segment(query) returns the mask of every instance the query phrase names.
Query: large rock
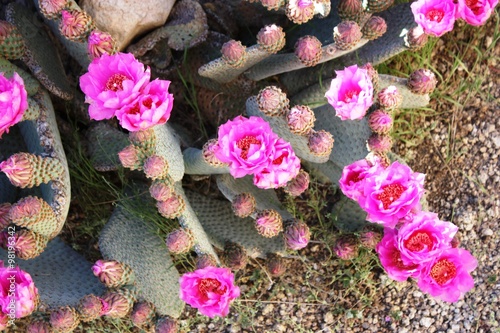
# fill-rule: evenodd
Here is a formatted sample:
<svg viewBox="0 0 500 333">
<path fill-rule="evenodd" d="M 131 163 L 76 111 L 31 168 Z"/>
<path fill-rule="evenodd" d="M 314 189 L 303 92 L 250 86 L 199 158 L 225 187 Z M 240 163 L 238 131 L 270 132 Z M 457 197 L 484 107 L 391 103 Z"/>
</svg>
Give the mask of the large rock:
<svg viewBox="0 0 500 333">
<path fill-rule="evenodd" d="M 118 49 L 123 50 L 131 41 L 135 37 L 143 33 L 165 24 L 171 10 L 176 0 L 84 0 L 81 5 L 85 11 L 92 16 L 98 28 L 111 34 L 117 43 Z"/>
</svg>

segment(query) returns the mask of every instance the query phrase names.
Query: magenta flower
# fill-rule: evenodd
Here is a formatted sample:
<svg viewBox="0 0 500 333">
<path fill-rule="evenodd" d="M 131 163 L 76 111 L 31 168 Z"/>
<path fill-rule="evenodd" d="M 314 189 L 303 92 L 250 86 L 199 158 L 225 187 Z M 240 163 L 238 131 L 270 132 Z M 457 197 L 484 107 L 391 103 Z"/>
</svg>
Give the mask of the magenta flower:
<svg viewBox="0 0 500 333">
<path fill-rule="evenodd" d="M 144 130 L 156 125 L 165 123 L 170 117 L 174 99 L 172 94 L 167 92 L 171 81 L 156 79 L 145 86 L 140 95 L 134 100 L 117 111 L 116 115 L 122 127 L 130 131 L 137 131 Z"/>
<path fill-rule="evenodd" d="M 459 228 L 452 223 L 439 220 L 437 214 L 429 212 L 421 212 L 413 216 L 413 221 L 404 225 L 398 230 L 397 241 L 397 246 L 401 253 L 401 257 L 404 263 L 408 265 L 425 263 L 431 260 L 445 250 L 451 247 L 451 241 Z"/>
<path fill-rule="evenodd" d="M 453 302 L 457 301 L 462 297 L 464 293 L 472 289 L 474 285 L 474 281 L 470 274 L 477 266 L 477 261 L 467 250 L 459 248 L 451 248 L 446 250 L 423 267 L 422 272 L 418 281 L 418 285 L 421 290 L 428 293 L 432 296 L 447 302 Z"/>
<path fill-rule="evenodd" d="M 142 89 L 149 83 L 150 77 L 150 72 L 149 68 L 145 70 L 143 64 L 136 60 L 132 54 L 124 53 L 118 53 L 113 55 L 109 55 L 105 53 L 101 57 L 94 59 L 88 68 L 88 72 L 80 77 L 80 87 L 86 96 L 84 101 L 90 104 L 89 109 L 90 118 L 96 120 L 110 119 L 114 116 L 116 111 L 134 102 L 138 97 Z"/>
<path fill-rule="evenodd" d="M 351 120 L 362 119 L 373 102 L 373 85 L 367 70 L 360 68 L 355 64 L 340 71 L 336 71 L 337 76 L 332 80 L 330 88 L 325 95 L 328 101 L 334 108 L 337 116 L 344 120 Z"/>
<path fill-rule="evenodd" d="M 411 9 L 416 23 L 422 27 L 425 33 L 434 36 L 439 37 L 452 30 L 454 25 L 456 12 L 456 6 L 452 0 L 419 0 L 411 4 Z"/>
<path fill-rule="evenodd" d="M 219 127 L 218 134 L 218 148 L 215 152 L 216 157 L 222 162 L 229 164 L 231 175 L 236 178 L 240 178 L 250 174 L 257 174 L 261 172 L 280 156 L 276 156 L 276 143 L 279 138 L 272 130 L 268 123 L 259 117 L 253 117 L 247 118 L 239 116 L 229 121 Z"/>
<path fill-rule="evenodd" d="M 378 254 L 382 265 L 390 278 L 397 281 L 406 281 L 410 277 L 417 277 L 420 271 L 418 264 L 406 264 L 403 262 L 401 253 L 397 247 L 396 239 L 397 237 L 397 230 L 390 228 L 384 228 L 384 236 L 380 242 L 376 245 L 376 251 Z"/>
<path fill-rule="evenodd" d="M 0 74 L 0 138 L 4 133 L 8 133 L 10 127 L 21 121 L 24 113 L 28 107 L 27 94 L 23 79 L 18 74 L 14 72 L 12 78 L 7 79 L 1 71 Z"/>
<path fill-rule="evenodd" d="M 254 183 L 257 187 L 265 189 L 284 187 L 289 181 L 297 176 L 300 170 L 300 159 L 296 156 L 290 143 L 280 138 L 276 142 L 274 147 L 275 151 L 274 155 L 276 158 L 265 168 L 261 172 L 254 174 Z"/>
<path fill-rule="evenodd" d="M 21 318 L 30 315 L 35 309 L 38 298 L 38 291 L 30 275 L 18 267 L 14 268 L 4 267 L 2 261 L 0 264 L 0 308 L 3 313 L 8 314 L 15 314 L 15 318 Z M 11 286 L 13 286 L 14 292 L 11 291 Z"/>
<path fill-rule="evenodd" d="M 379 169 L 383 170 L 382 166 L 378 163 L 378 159 L 375 160 L 375 165 L 365 159 L 362 159 L 344 167 L 341 177 L 339 181 L 339 186 L 343 193 L 345 195 L 349 198 L 357 201 L 360 196 L 364 195 L 364 182 L 365 178 L 375 174 L 380 171 Z"/>
<path fill-rule="evenodd" d="M 387 227 L 394 227 L 406 214 L 419 205 L 419 202 L 424 192 L 424 187 L 423 189 L 425 174 L 414 172 L 407 166 L 403 165 L 398 162 L 395 162 L 385 169 L 380 168 L 376 173 L 365 179 L 364 184 L 364 195 L 359 196 L 358 201 L 362 209 L 368 213 L 367 220 L 373 222 L 382 224 Z"/>
<path fill-rule="evenodd" d="M 215 316 L 225 316 L 228 314 L 230 305 L 233 300 L 241 295 L 239 287 L 234 285 L 234 276 L 228 268 L 220 268 L 209 266 L 183 275 L 180 279 L 180 298 L 185 302 L 191 306 L 198 309 L 202 314 L 212 318 Z"/>
<path fill-rule="evenodd" d="M 456 18 L 460 18 L 465 20 L 469 24 L 475 26 L 479 26 L 484 24 L 491 15 L 495 7 L 498 3 L 498 0 L 458 0 L 458 6 L 456 14 Z"/>
</svg>

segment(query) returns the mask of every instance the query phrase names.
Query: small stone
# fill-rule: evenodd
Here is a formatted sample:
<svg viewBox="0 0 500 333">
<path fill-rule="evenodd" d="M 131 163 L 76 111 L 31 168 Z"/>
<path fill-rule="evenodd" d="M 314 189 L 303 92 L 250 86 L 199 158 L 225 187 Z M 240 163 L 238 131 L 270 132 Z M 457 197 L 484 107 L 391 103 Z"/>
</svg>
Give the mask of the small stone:
<svg viewBox="0 0 500 333">
<path fill-rule="evenodd" d="M 431 318 L 427 317 L 422 317 L 420 321 L 420 325 L 424 326 L 424 327 L 428 328 L 432 325 L 433 321 Z"/>
</svg>

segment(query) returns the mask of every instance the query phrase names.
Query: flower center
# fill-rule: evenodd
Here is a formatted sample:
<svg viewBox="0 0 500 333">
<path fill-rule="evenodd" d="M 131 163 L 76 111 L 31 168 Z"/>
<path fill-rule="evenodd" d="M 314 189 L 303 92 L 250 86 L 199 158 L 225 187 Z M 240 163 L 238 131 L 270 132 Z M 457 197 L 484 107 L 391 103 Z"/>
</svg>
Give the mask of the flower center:
<svg viewBox="0 0 500 333">
<path fill-rule="evenodd" d="M 384 187 L 383 188 L 383 192 L 379 194 L 378 193 L 377 199 L 381 201 L 383 204 L 384 209 L 386 209 L 395 201 L 399 198 L 406 189 L 405 187 L 399 184 L 391 184 Z"/>
<path fill-rule="evenodd" d="M 347 182 L 349 183 L 351 182 L 356 183 L 362 180 L 363 178 L 360 177 L 361 172 L 355 172 L 351 174 L 347 178 Z"/>
<path fill-rule="evenodd" d="M 130 114 L 136 114 L 140 113 L 140 108 L 137 102 L 136 104 L 129 109 L 127 113 Z"/>
<path fill-rule="evenodd" d="M 148 98 L 147 98 L 143 101 L 142 102 L 142 103 L 146 108 L 151 109 L 153 101 L 152 100 L 149 96 Z"/>
<path fill-rule="evenodd" d="M 457 271 L 455 264 L 447 259 L 439 259 L 433 266 L 430 271 L 430 275 L 434 281 L 441 286 L 445 285 L 449 281 L 456 277 Z"/>
<path fill-rule="evenodd" d="M 358 96 L 359 92 L 356 90 L 348 90 L 344 95 L 344 102 L 348 103 L 352 100 L 354 96 Z"/>
<path fill-rule="evenodd" d="M 471 9 L 472 12 L 476 15 L 477 15 L 480 13 L 482 6 L 482 4 L 480 0 L 465 0 L 465 3 L 467 7 Z"/>
<path fill-rule="evenodd" d="M 241 149 L 241 158 L 245 159 L 245 161 L 248 157 L 248 152 L 251 144 L 255 144 L 260 145 L 261 143 L 262 142 L 253 136 L 245 136 L 237 142 L 237 147 Z"/>
<path fill-rule="evenodd" d="M 289 156 L 288 155 L 287 153 L 283 153 L 281 156 L 274 160 L 273 160 L 272 164 L 276 165 L 280 165 L 285 157 Z"/>
<path fill-rule="evenodd" d="M 312 4 L 312 1 L 310 0 L 299 0 L 297 6 L 298 4 L 298 7 L 302 9 L 308 7 Z"/>
<path fill-rule="evenodd" d="M 402 270 L 412 270 L 417 268 L 418 266 L 417 264 L 407 265 L 406 266 L 401 258 L 401 252 L 395 249 L 392 253 L 391 257 L 392 259 L 393 264 L 399 269 Z"/>
<path fill-rule="evenodd" d="M 105 85 L 105 90 L 110 90 L 114 91 L 123 90 L 122 84 L 124 80 L 130 79 L 128 77 L 122 74 L 113 74 L 108 80 Z"/>
<path fill-rule="evenodd" d="M 437 9 L 433 9 L 429 11 L 425 14 L 426 18 L 432 21 L 441 22 L 444 16 L 444 12 L 441 10 Z"/>
<path fill-rule="evenodd" d="M 434 244 L 433 239 L 429 233 L 424 231 L 417 231 L 413 233 L 412 233 L 409 238 L 404 241 L 404 246 L 410 251 L 415 252 L 419 252 L 425 249 L 429 250 L 430 248 L 431 250 Z"/>
<path fill-rule="evenodd" d="M 223 295 L 226 291 L 227 287 L 219 288 L 221 287 L 221 283 L 217 280 L 212 278 L 206 278 L 201 280 L 198 286 L 199 293 L 200 292 L 203 296 L 207 297 L 207 296 L 209 292 L 218 294 L 219 295 Z"/>
</svg>

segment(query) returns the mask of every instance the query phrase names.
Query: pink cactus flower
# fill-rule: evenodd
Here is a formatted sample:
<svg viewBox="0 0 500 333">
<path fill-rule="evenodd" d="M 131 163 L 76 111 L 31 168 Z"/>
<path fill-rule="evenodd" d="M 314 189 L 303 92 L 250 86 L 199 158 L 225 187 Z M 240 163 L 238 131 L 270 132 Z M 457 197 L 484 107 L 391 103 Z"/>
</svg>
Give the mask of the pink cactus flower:
<svg viewBox="0 0 500 333">
<path fill-rule="evenodd" d="M 411 9 L 416 23 L 422 27 L 425 33 L 437 37 L 439 37 L 452 30 L 454 25 L 456 12 L 456 6 L 453 0 L 419 0 L 411 4 Z"/>
<path fill-rule="evenodd" d="M 460 248 L 451 248 L 446 250 L 423 267 L 421 275 L 418 281 L 418 285 L 421 290 L 428 293 L 432 296 L 447 302 L 456 302 L 468 291 L 474 287 L 474 281 L 470 274 L 477 266 L 477 261 L 467 250 Z"/>
<path fill-rule="evenodd" d="M 405 224 L 398 230 L 397 241 L 397 246 L 401 253 L 401 258 L 406 265 L 410 265 L 413 263 L 419 264 L 427 262 L 431 260 L 442 252 L 442 251 L 451 247 L 451 241 L 459 228 L 452 223 L 439 220 L 437 214 L 429 212 L 421 212 L 413 216 L 413 221 Z"/>
<path fill-rule="evenodd" d="M 143 64 L 136 60 L 132 54 L 124 53 L 118 53 L 113 55 L 103 54 L 101 57 L 94 59 L 88 68 L 88 72 L 80 77 L 80 86 L 85 95 L 85 102 L 90 103 L 89 110 L 90 118 L 96 120 L 110 119 L 114 116 L 116 111 L 135 102 L 144 87 L 149 83 L 150 77 L 150 69 L 145 69 Z"/>
<path fill-rule="evenodd" d="M 297 176 L 300 170 L 300 159 L 296 156 L 290 143 L 280 138 L 276 142 L 274 147 L 275 151 L 275 157 L 269 165 L 261 171 L 254 175 L 254 183 L 257 187 L 265 189 L 273 188 L 273 189 L 285 186 L 288 182 Z"/>
<path fill-rule="evenodd" d="M 180 298 L 185 302 L 191 306 L 198 309 L 200 313 L 209 317 L 220 316 L 225 316 L 228 314 L 230 305 L 233 300 L 240 296 L 240 290 L 238 286 L 234 285 L 234 276 L 228 268 L 220 268 L 209 266 L 205 268 L 196 270 L 193 272 L 184 274 L 180 279 Z"/>
<path fill-rule="evenodd" d="M 382 224 L 387 227 L 394 227 L 398 222 L 402 218 L 415 207 L 417 207 L 424 192 L 424 187 L 423 189 L 425 174 L 414 172 L 407 166 L 403 165 L 398 162 L 394 162 L 385 169 L 380 169 L 370 177 L 366 178 L 364 184 L 364 194 L 358 197 L 358 202 L 363 210 L 368 213 L 367 220 L 373 222 Z"/>
<path fill-rule="evenodd" d="M 144 130 L 156 125 L 165 123 L 169 119 L 173 105 L 174 100 L 173 95 L 167 92 L 171 81 L 156 79 L 145 86 L 137 98 L 117 111 L 116 115 L 122 127 L 130 131 L 137 131 Z"/>
<path fill-rule="evenodd" d="M 339 181 L 339 186 L 344 195 L 353 200 L 357 201 L 360 197 L 364 195 L 364 182 L 365 178 L 370 176 L 379 172 L 384 168 L 378 163 L 378 159 L 375 159 L 376 163 L 373 164 L 366 159 L 362 159 L 344 167 L 341 177 Z"/>
<path fill-rule="evenodd" d="M 420 271 L 420 268 L 418 264 L 405 264 L 402 259 L 401 253 L 397 247 L 396 239 L 397 237 L 397 230 L 390 228 L 384 228 L 384 236 L 380 242 L 376 245 L 376 251 L 378 254 L 382 265 L 390 278 L 397 281 L 406 281 L 410 277 L 417 277 Z"/>
<path fill-rule="evenodd" d="M 16 318 L 22 318 L 28 316 L 35 310 L 38 299 L 38 291 L 30 275 L 18 267 L 12 268 L 3 266 L 3 262 L 0 262 L 0 308 L 3 313 L 8 314 L 14 314 Z"/>
<path fill-rule="evenodd" d="M 18 74 L 14 72 L 12 78 L 7 79 L 1 71 L 0 74 L 0 139 L 4 133 L 8 133 L 10 127 L 21 121 L 24 113 L 28 109 L 27 93 L 25 88 L 23 79 Z"/>
<path fill-rule="evenodd" d="M 458 0 L 458 6 L 456 14 L 456 17 L 465 20 L 469 24 L 475 26 L 479 26 L 484 24 L 488 19 L 491 15 L 499 1 L 497 0 Z"/>
<path fill-rule="evenodd" d="M 367 70 L 360 68 L 355 64 L 340 71 L 336 71 L 337 76 L 332 80 L 330 88 L 325 95 L 328 101 L 336 111 L 336 115 L 343 120 L 351 120 L 362 119 L 373 102 L 373 85 Z"/>
<path fill-rule="evenodd" d="M 236 178 L 240 178 L 250 174 L 258 174 L 266 168 L 275 160 L 281 156 L 276 154 L 276 143 L 279 138 L 272 130 L 268 123 L 259 117 L 253 117 L 247 118 L 240 116 L 228 121 L 219 127 L 218 134 L 218 148 L 215 152 L 216 157 L 224 163 L 228 163 L 231 175 Z"/>
</svg>

